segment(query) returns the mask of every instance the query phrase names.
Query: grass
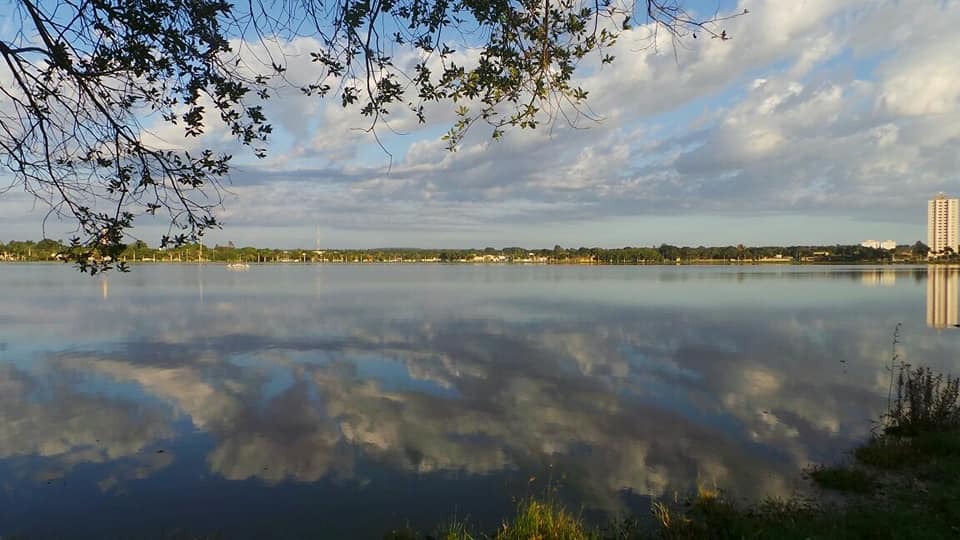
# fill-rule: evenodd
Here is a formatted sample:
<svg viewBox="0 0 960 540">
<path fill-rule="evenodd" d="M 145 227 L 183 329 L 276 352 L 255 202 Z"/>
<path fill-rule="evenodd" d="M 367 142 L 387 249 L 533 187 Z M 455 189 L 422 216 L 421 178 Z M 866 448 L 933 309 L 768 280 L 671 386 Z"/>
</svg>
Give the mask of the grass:
<svg viewBox="0 0 960 540">
<path fill-rule="evenodd" d="M 867 442 L 855 449 L 854 456 L 857 462 L 873 468 L 884 470 L 897 470 L 902 469 L 915 462 L 920 458 L 910 441 L 890 436 L 873 437 Z"/>
<path fill-rule="evenodd" d="M 506 521 L 495 531 L 487 535 L 479 534 L 471 529 L 466 521 L 453 520 L 437 528 L 434 534 L 422 535 L 408 528 L 391 531 L 384 536 L 385 540 L 599 540 L 603 538 L 598 531 L 587 528 L 579 517 L 569 512 L 561 505 L 550 500 L 541 500 L 534 498 L 527 498 L 518 503 L 516 512 L 512 519 Z"/>
<path fill-rule="evenodd" d="M 523 540 L 527 539 L 548 540 L 586 540 L 596 538 L 595 533 L 585 527 L 579 517 L 575 516 L 556 503 L 531 499 L 526 499 L 519 504 L 517 513 L 512 521 L 505 522 L 494 536 L 494 540 Z"/>
<path fill-rule="evenodd" d="M 471 533 L 469 527 L 465 521 L 452 520 L 451 522 L 441 527 L 438 531 L 437 535 L 438 540 L 475 540 L 476 537 Z"/>
<path fill-rule="evenodd" d="M 808 475 L 812 481 L 820 487 L 846 493 L 863 494 L 873 493 L 877 487 L 877 483 L 873 475 L 862 469 L 843 466 L 827 466 L 819 465 L 808 471 Z"/>
</svg>

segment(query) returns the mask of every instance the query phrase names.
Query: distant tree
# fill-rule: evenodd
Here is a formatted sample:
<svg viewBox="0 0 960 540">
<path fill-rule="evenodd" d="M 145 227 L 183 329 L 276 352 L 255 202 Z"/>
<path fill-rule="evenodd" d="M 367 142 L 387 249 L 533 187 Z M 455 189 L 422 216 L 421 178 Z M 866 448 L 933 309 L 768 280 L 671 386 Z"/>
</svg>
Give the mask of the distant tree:
<svg viewBox="0 0 960 540">
<path fill-rule="evenodd" d="M 558 244 L 559 245 L 555 245 L 552 251 L 552 256 L 555 261 L 560 261 L 566 259 L 568 255 L 567 250 Z"/>
<path fill-rule="evenodd" d="M 926 258 L 930 250 L 930 249 L 927 245 L 920 241 L 918 241 L 911 247 L 911 252 L 914 258 Z"/>
<path fill-rule="evenodd" d="M 662 259 L 669 261 L 674 261 L 680 257 L 680 249 L 675 246 L 664 244 L 662 244 L 658 249 Z"/>
<path fill-rule="evenodd" d="M 0 144 L 5 164 L 23 188 L 51 206 L 52 214 L 76 221 L 70 256 L 84 270 L 104 270 L 123 249 L 124 236 L 139 214 L 166 213 L 172 230 L 161 239 L 161 247 L 197 242 L 206 229 L 220 226 L 212 211 L 220 202 L 219 183 L 228 175 L 231 155 L 208 149 L 188 153 L 152 145 L 145 136 L 146 124 L 156 119 L 180 127 L 188 138 L 203 134 L 211 117 L 224 124 L 236 140 L 262 158 L 271 129 L 261 104 L 286 82 L 287 61 L 277 43 L 309 36 L 317 46 L 309 55 L 317 67 L 314 82 L 299 88 L 306 95 L 335 97 L 344 107 L 356 106 L 373 128 L 395 107 L 407 107 L 423 122 L 426 102 L 455 102 L 456 121 L 444 137 L 453 150 L 472 126 L 485 123 L 495 139 L 507 128 L 533 129 L 574 107 L 579 113 L 588 93 L 573 82 L 582 59 L 595 54 L 603 65 L 615 60 L 608 52 L 622 31 L 640 16 L 654 22 L 651 40 L 660 29 L 677 39 L 700 34 L 727 40 L 719 24 L 725 17 L 698 18 L 683 10 L 680 0 L 607 1 L 555 0 L 448 1 L 444 0 L 310 0 L 230 2 L 223 0 L 13 0 L 5 8 L 4 35 L 0 35 Z M 415 53 L 413 66 L 394 64 L 394 58 L 403 50 Z M 477 61 L 466 66 L 454 54 L 473 49 Z M 250 44 L 262 44 L 268 54 L 250 54 Z"/>
<path fill-rule="evenodd" d="M 41 251 L 55 253 L 65 248 L 59 241 L 49 239 L 45 239 L 40 241 L 36 244 L 36 248 Z"/>
</svg>

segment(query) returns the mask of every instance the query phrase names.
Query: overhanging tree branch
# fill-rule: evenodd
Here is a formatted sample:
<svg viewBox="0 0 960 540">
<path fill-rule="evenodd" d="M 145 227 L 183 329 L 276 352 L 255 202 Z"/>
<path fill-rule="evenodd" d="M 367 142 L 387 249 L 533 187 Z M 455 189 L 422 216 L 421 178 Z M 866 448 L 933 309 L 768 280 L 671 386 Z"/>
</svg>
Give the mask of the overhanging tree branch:
<svg viewBox="0 0 960 540">
<path fill-rule="evenodd" d="M 587 55 L 598 55 L 601 65 L 614 61 L 607 51 L 630 26 L 637 6 L 630 0 L 321 0 L 250 0 L 235 6 L 223 0 L 14 0 L 15 35 L 0 37 L 0 143 L 5 164 L 25 190 L 48 204 L 54 216 L 72 219 L 78 225 L 67 257 L 88 272 L 111 269 L 137 216 L 165 211 L 172 227 L 160 244 L 172 247 L 197 240 L 208 228 L 220 226 L 212 211 L 220 204 L 220 184 L 228 175 L 231 155 L 209 149 L 191 152 L 151 144 L 147 124 L 181 126 L 185 137 L 199 137 L 216 118 L 240 144 L 262 158 L 271 129 L 261 106 L 278 85 L 288 84 L 282 45 L 303 36 L 317 39 L 319 47 L 310 55 L 318 70 L 314 82 L 299 88 L 305 95 L 336 96 L 344 107 L 357 106 L 374 131 L 394 108 L 408 108 L 425 123 L 424 104 L 443 101 L 455 104 L 458 117 L 445 139 L 454 150 L 469 130 L 484 123 L 496 139 L 508 128 L 530 129 L 575 110 L 579 118 L 588 92 L 575 85 L 574 75 Z M 648 22 L 678 38 L 700 31 L 727 40 L 720 16 L 699 18 L 687 12 L 677 0 L 641 0 Z M 412 51 L 413 65 L 396 65 L 396 50 Z M 467 66 L 455 59 L 462 51 L 473 50 L 476 61 Z M 257 43 L 265 58 L 250 54 Z"/>
</svg>

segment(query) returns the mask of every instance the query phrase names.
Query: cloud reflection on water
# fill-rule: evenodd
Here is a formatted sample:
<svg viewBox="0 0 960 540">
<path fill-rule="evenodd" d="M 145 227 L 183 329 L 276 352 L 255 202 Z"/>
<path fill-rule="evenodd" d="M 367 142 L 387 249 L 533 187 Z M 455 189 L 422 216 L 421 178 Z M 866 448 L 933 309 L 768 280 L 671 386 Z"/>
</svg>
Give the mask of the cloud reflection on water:
<svg viewBox="0 0 960 540">
<path fill-rule="evenodd" d="M 172 438 L 174 433 L 169 421 L 169 412 L 163 407 L 89 393 L 78 389 L 83 382 L 75 373 L 53 370 L 30 374 L 7 365 L 0 365 L 0 459 L 23 457 L 39 458 L 39 467 L 18 472 L 38 482 L 62 477 L 80 463 L 115 463 L 131 459 L 139 463 L 139 468 L 153 470 L 166 465 L 141 453 L 147 446 L 161 440 Z M 117 482 L 109 481 L 102 486 L 107 489 Z"/>
<path fill-rule="evenodd" d="M 659 497 L 703 483 L 716 484 L 743 495 L 785 495 L 795 488 L 799 469 L 812 461 L 834 458 L 866 433 L 881 404 L 890 331 L 898 313 L 858 317 L 864 311 L 763 304 L 763 295 L 747 291 L 743 302 L 694 309 L 635 303 L 586 305 L 563 292 L 490 298 L 481 294 L 495 282 L 463 292 L 473 303 L 464 309 L 461 296 L 431 300 L 410 312 L 410 300 L 429 290 L 422 282 L 414 292 L 391 290 L 359 299 L 350 290 L 313 301 L 283 295 L 271 298 L 207 290 L 204 306 L 170 302 L 108 304 L 103 307 L 117 339 L 108 347 L 66 347 L 48 352 L 39 370 L 0 365 L 0 459 L 25 455 L 42 458 L 44 468 L 67 473 L 76 462 L 114 463 L 113 472 L 100 480 L 102 489 L 122 489 L 124 483 L 178 464 L 177 440 L 186 436 L 182 421 L 212 440 L 204 458 L 211 473 L 230 480 L 258 479 L 265 482 L 368 481 L 362 464 L 373 462 L 414 475 L 487 475 L 507 471 L 555 471 L 575 498 L 589 508 L 620 509 L 622 491 Z M 145 462 L 125 460 L 164 440 L 174 451 Z M 941 355 L 943 344 L 926 344 L 910 349 L 917 357 Z M 741 287 L 740 277 L 712 282 L 717 288 Z M 491 317 L 483 311 L 495 308 L 518 317 Z M 104 393 L 103 388 L 137 388 L 137 393 Z M 67 305 L 66 317 L 81 317 Z M 849 283 L 868 283 L 856 274 Z M 143 331 L 155 321 L 156 333 Z"/>
</svg>

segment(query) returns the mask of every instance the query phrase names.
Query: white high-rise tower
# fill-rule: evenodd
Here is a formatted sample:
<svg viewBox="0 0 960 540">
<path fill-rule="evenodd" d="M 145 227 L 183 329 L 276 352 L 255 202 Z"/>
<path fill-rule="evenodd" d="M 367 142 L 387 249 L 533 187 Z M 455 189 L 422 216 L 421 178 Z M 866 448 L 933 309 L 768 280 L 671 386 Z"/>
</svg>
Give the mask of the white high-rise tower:
<svg viewBox="0 0 960 540">
<path fill-rule="evenodd" d="M 958 244 L 958 222 L 960 222 L 960 208 L 958 208 L 958 199 L 949 199 L 941 192 L 933 199 L 928 201 L 928 238 L 929 256 L 933 257 L 942 254 L 945 248 L 951 248 L 954 253 L 960 252 Z"/>
</svg>

